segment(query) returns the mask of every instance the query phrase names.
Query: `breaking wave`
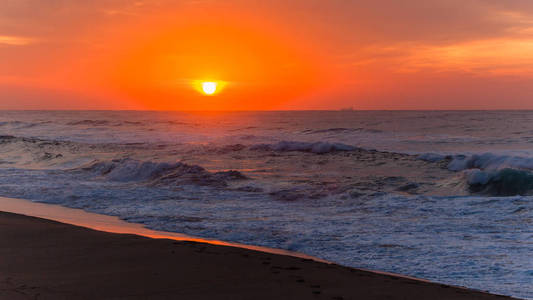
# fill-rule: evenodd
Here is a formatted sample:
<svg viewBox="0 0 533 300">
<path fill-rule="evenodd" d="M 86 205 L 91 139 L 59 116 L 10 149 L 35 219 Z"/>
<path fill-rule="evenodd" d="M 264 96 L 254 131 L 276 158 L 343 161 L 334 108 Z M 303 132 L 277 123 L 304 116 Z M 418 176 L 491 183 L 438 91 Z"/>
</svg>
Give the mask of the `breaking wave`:
<svg viewBox="0 0 533 300">
<path fill-rule="evenodd" d="M 198 165 L 189 165 L 181 162 L 171 163 L 163 162 L 141 161 L 129 158 L 106 161 L 97 161 L 82 167 L 71 170 L 78 173 L 89 173 L 96 177 L 109 181 L 118 182 L 144 182 L 151 185 L 172 185 L 176 186 L 183 185 L 192 185 L 222 187 L 226 187 L 229 181 L 249 179 L 244 175 L 238 171 L 210 172 Z"/>
<path fill-rule="evenodd" d="M 439 162 L 446 161 L 448 170 L 456 172 L 462 172 L 462 177 L 468 185 L 469 192 L 491 196 L 500 196 L 533 195 L 533 158 L 495 154 L 491 153 L 468 155 L 443 155 L 431 153 L 427 153 L 418 156 L 419 159 L 430 162 Z"/>
<path fill-rule="evenodd" d="M 491 153 L 487 153 L 483 154 L 477 154 L 468 156 L 466 155 L 455 155 L 448 165 L 448 170 L 457 171 L 476 168 L 486 170 L 488 169 L 493 170 L 497 170 L 506 168 L 528 170 L 533 170 L 533 158 L 503 155 L 499 155 Z"/>
<path fill-rule="evenodd" d="M 505 169 L 488 171 L 483 171 L 479 169 L 471 169 L 465 171 L 465 176 L 471 192 L 484 194 L 492 196 L 504 196 L 527 195 L 533 194 L 533 173 L 529 171 L 506 168 Z"/>
</svg>

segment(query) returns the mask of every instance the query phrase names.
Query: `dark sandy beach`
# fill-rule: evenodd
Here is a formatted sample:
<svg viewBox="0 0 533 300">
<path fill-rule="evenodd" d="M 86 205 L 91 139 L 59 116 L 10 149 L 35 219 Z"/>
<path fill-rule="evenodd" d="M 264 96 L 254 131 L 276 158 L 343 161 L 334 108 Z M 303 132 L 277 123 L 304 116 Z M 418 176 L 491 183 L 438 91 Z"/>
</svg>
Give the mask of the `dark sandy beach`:
<svg viewBox="0 0 533 300">
<path fill-rule="evenodd" d="M 133 235 L 102 232 L 48 220 L 9 213 L 0 212 L 0 299 L 241 299 L 468 299 L 498 299 L 509 298 L 438 284 L 374 273 L 336 265 L 317 262 L 305 259 L 224 246 L 150 238 Z"/>
</svg>

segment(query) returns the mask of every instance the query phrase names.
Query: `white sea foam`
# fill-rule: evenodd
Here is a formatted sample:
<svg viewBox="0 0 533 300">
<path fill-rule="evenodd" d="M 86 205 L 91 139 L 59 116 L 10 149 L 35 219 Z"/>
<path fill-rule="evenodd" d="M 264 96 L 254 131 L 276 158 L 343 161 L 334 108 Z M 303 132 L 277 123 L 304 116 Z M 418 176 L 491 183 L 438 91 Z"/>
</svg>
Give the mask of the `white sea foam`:
<svg viewBox="0 0 533 300">
<path fill-rule="evenodd" d="M 485 154 L 463 155 L 459 155 L 455 156 L 448 166 L 449 170 L 457 171 L 475 168 L 486 170 L 497 170 L 507 168 L 526 170 L 533 170 L 533 158 L 529 157 L 521 157 L 505 155 L 501 155 L 490 153 L 483 153 Z"/>
<path fill-rule="evenodd" d="M 486 185 L 494 176 L 494 175 L 484 171 L 477 169 L 468 169 L 470 170 L 466 170 L 465 174 L 467 178 L 467 183 L 470 185 L 478 185 L 478 184 L 482 185 Z"/>
</svg>

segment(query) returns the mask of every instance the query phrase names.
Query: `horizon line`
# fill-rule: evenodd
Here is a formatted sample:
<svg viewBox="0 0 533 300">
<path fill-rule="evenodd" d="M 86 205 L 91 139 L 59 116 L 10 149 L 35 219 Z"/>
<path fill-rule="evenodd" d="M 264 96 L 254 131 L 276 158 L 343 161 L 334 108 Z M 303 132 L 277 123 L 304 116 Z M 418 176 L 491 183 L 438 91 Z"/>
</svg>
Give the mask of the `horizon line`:
<svg viewBox="0 0 533 300">
<path fill-rule="evenodd" d="M 386 111 L 391 112 L 413 112 L 417 111 L 424 112 L 433 112 L 443 111 L 441 112 L 452 111 L 456 112 L 463 111 L 488 111 L 486 112 L 495 111 L 533 111 L 533 108 L 521 109 L 348 109 L 342 108 L 340 109 L 302 109 L 258 110 L 161 110 L 139 109 L 0 109 L 1 112 L 7 111 L 14 112 L 64 112 L 71 111 L 90 112 L 88 111 L 96 112 L 100 111 L 135 112 L 365 112 L 378 111 L 382 112 Z"/>
</svg>

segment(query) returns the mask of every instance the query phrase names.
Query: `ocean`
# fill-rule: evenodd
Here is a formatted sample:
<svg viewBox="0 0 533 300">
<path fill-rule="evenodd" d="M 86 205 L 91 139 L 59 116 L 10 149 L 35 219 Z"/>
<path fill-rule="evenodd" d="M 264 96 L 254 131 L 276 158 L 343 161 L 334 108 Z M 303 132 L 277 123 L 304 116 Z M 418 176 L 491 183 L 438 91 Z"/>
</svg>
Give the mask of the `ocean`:
<svg viewBox="0 0 533 300">
<path fill-rule="evenodd" d="M 259 112 L 153 112 L 131 111 L 0 111 L 0 196 L 57 204 L 113 216 L 157 230 L 185 233 L 194 236 L 297 251 L 348 266 L 391 272 L 507 295 L 533 299 L 533 138 L 533 111 L 301 111 Z"/>
</svg>

